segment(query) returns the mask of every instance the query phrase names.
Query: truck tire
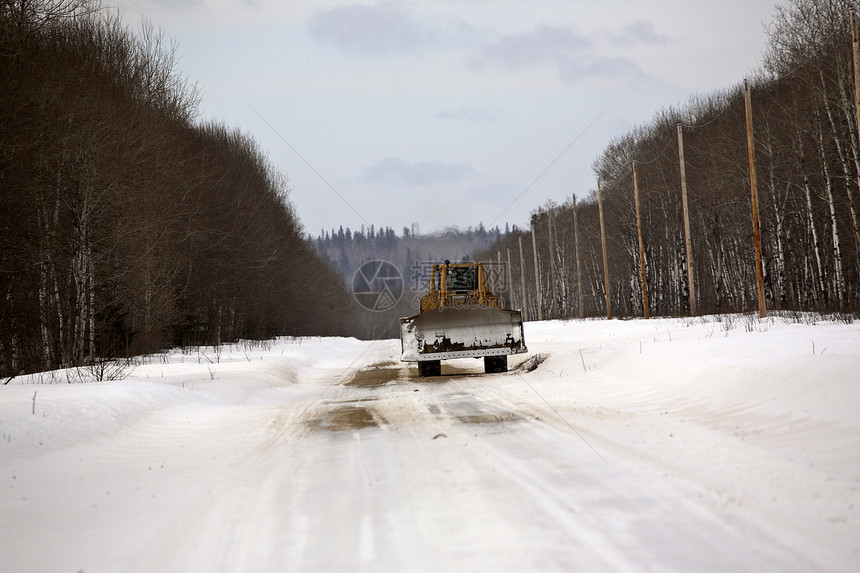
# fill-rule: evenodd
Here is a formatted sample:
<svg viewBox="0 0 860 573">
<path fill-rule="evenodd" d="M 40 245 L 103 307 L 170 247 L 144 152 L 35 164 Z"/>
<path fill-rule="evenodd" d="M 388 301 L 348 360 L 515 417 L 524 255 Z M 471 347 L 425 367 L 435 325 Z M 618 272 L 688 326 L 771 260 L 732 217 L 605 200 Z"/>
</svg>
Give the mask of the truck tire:
<svg viewBox="0 0 860 573">
<path fill-rule="evenodd" d="M 484 363 L 485 373 L 499 373 L 507 371 L 507 357 L 505 354 L 500 356 L 484 356 Z"/>
<path fill-rule="evenodd" d="M 437 376 L 441 375 L 441 360 L 437 360 L 433 361 L 418 361 L 418 368 L 419 376 L 422 377 Z"/>
</svg>

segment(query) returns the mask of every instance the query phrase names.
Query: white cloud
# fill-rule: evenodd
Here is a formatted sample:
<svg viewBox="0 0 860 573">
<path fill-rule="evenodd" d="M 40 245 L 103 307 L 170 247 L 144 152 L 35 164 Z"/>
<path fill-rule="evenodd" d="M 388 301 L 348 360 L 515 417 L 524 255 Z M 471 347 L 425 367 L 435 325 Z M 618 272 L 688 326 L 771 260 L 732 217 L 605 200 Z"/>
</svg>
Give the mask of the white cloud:
<svg viewBox="0 0 860 573">
<path fill-rule="evenodd" d="M 469 179 L 478 175 L 473 168 L 465 164 L 453 164 L 440 161 L 412 163 L 397 157 L 387 157 L 364 170 L 362 181 L 375 184 L 393 184 L 413 186 L 426 186 L 441 183 L 449 183 Z"/>
<path fill-rule="evenodd" d="M 315 10 L 308 24 L 311 34 L 319 40 L 330 43 L 347 52 L 355 52 L 375 55 L 413 51 L 434 40 L 434 32 L 418 20 L 410 13 L 393 3 L 383 3 L 375 6 L 359 5 L 338 6 L 327 9 Z"/>
<path fill-rule="evenodd" d="M 551 67 L 555 69 L 559 81 L 565 84 L 578 84 L 586 81 L 611 84 L 654 83 L 654 79 L 632 60 L 622 56 L 603 56 L 598 41 L 598 35 L 582 33 L 572 28 L 557 26 L 541 25 L 529 32 L 501 36 L 493 43 L 483 48 L 474 60 L 474 67 L 482 71 L 494 66 L 514 71 Z M 637 22 L 625 28 L 626 33 L 621 36 L 631 41 L 654 43 L 662 41 L 648 22 Z"/>
<path fill-rule="evenodd" d="M 649 20 L 638 20 L 625 26 L 620 33 L 614 34 L 614 42 L 620 46 L 630 46 L 636 44 L 663 45 L 669 43 L 670 39 L 667 35 L 657 33 L 654 22 Z"/>
<path fill-rule="evenodd" d="M 346 53 L 378 56 L 414 53 L 428 47 L 445 51 L 474 43 L 481 35 L 478 29 L 460 18 L 438 13 L 420 13 L 414 3 L 382 2 L 374 5 L 352 4 L 314 10 L 307 24 L 310 34 L 319 41 L 336 46 Z"/>
<path fill-rule="evenodd" d="M 558 63 L 559 80 L 567 84 L 573 84 L 595 80 L 617 84 L 642 87 L 656 84 L 657 80 L 648 75 L 641 67 L 631 60 L 623 57 L 608 57 L 591 54 L 576 58 L 563 58 Z"/>
<path fill-rule="evenodd" d="M 443 110 L 437 113 L 438 119 L 448 120 L 476 122 L 489 122 L 493 123 L 498 121 L 498 113 L 487 108 L 465 107 L 454 109 L 449 109 Z"/>
<path fill-rule="evenodd" d="M 476 62 L 479 66 L 496 65 L 514 69 L 555 62 L 562 58 L 575 54 L 581 53 L 592 45 L 591 39 L 587 36 L 568 28 L 554 26 L 542 25 L 532 31 L 524 33 L 512 34 L 502 36 L 492 43 L 481 50 Z"/>
</svg>

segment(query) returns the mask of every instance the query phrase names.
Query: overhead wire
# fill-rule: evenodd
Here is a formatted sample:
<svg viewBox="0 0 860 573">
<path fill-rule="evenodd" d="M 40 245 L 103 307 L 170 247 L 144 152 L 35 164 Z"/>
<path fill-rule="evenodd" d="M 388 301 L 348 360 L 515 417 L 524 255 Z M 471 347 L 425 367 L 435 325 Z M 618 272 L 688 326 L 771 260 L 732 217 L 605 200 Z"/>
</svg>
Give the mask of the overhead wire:
<svg viewBox="0 0 860 573">
<path fill-rule="evenodd" d="M 668 148 L 673 143 L 671 138 L 669 138 L 661 151 L 657 154 L 647 161 L 643 161 L 638 159 L 634 160 L 637 164 L 647 165 L 655 162 L 663 156 Z"/>
<path fill-rule="evenodd" d="M 346 198 L 309 162 L 305 159 L 303 155 L 284 138 L 257 110 L 251 107 L 254 112 L 275 134 L 279 138 L 298 156 L 300 160 L 304 162 L 319 179 L 330 189 L 369 227 L 371 225 Z"/>
<path fill-rule="evenodd" d="M 724 115 L 728 109 L 728 106 L 723 106 L 722 110 L 714 117 L 702 124 L 686 124 L 682 122 L 679 122 L 678 125 L 690 129 L 700 129 L 706 127 L 711 124 Z"/>
<path fill-rule="evenodd" d="M 489 228 L 497 221 L 527 192 L 531 189 L 542 176 L 560 160 L 599 119 L 610 109 L 607 107 L 597 115 L 560 153 L 533 178 L 533 179 L 489 224 Z"/>
</svg>

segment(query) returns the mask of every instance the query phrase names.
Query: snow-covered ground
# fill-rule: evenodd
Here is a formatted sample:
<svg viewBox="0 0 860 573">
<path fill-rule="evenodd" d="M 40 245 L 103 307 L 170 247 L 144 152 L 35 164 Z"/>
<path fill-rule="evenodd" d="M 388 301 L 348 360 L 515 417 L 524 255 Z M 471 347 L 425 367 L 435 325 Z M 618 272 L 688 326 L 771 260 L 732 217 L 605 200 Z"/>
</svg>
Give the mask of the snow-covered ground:
<svg viewBox="0 0 860 573">
<path fill-rule="evenodd" d="M 283 339 L 263 348 L 241 345 L 154 357 L 122 381 L 81 384 L 32 384 L 46 376 L 14 380 L 0 391 L 0 570 L 13 572 L 226 571 L 860 571 L 860 325 L 821 321 L 816 324 L 734 316 L 718 318 L 526 323 L 525 335 L 531 353 L 510 358 L 512 368 L 539 353 L 547 358 L 536 370 L 482 376 L 480 360 L 443 362 L 443 377 L 418 379 L 415 367 L 399 363 L 399 341 L 362 342 L 351 339 Z"/>
</svg>

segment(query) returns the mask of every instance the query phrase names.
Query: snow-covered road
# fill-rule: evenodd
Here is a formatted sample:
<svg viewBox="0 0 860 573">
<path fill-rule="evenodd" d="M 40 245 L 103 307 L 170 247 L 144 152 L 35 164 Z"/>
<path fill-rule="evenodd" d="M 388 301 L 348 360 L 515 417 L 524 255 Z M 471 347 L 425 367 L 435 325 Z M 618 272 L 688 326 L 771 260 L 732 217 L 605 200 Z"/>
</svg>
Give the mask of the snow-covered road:
<svg viewBox="0 0 860 573">
<path fill-rule="evenodd" d="M 540 352 L 547 358 L 535 371 L 483 376 L 479 360 L 444 362 L 442 377 L 418 380 L 415 368 L 399 363 L 399 341 L 362 342 L 350 339 L 280 340 L 269 348 L 229 347 L 220 352 L 173 354 L 139 367 L 125 381 L 72 385 L 29 385 L 16 381 L 0 390 L 0 537 L 3 570 L 18 571 L 512 571 L 855 571 L 860 561 L 860 327 L 846 323 L 790 324 L 778 320 L 735 319 L 528 322 L 525 335 L 531 354 L 510 359 L 513 367 Z"/>
</svg>

